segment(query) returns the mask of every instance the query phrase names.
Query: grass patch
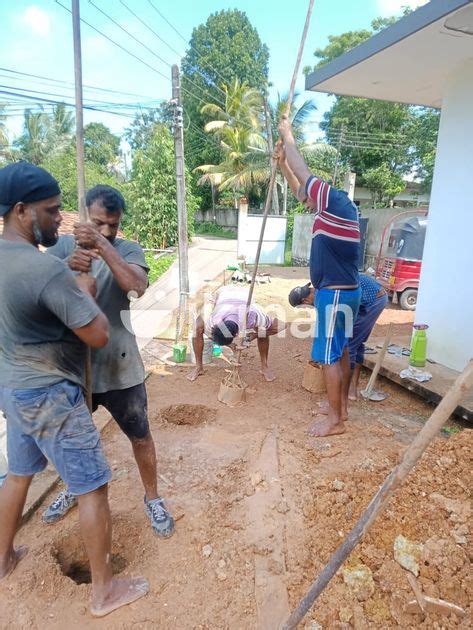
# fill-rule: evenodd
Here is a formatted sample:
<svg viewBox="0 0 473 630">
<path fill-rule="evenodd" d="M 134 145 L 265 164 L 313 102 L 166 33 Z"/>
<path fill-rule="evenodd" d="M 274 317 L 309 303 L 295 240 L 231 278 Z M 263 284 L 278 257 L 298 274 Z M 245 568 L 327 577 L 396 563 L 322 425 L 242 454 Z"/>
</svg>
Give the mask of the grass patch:
<svg viewBox="0 0 473 630">
<path fill-rule="evenodd" d="M 292 265 L 292 238 L 287 238 L 285 243 L 284 262 L 284 266 L 289 267 L 293 266 Z"/>
<path fill-rule="evenodd" d="M 163 255 L 157 259 L 154 258 L 155 253 L 151 252 L 145 252 L 146 262 L 150 270 L 148 275 L 149 283 L 151 284 L 164 274 L 169 268 L 176 259 L 176 254 Z"/>
<path fill-rule="evenodd" d="M 231 239 L 237 239 L 237 234 L 233 231 L 224 229 L 216 224 L 211 222 L 195 222 L 195 235 L 207 235 Z"/>
</svg>

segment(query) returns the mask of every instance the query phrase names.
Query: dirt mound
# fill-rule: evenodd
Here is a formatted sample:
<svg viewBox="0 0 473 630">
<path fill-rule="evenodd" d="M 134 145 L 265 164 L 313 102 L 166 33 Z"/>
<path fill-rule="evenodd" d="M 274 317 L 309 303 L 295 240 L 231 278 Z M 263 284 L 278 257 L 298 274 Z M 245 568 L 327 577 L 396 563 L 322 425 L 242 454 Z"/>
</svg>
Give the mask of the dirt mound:
<svg viewBox="0 0 473 630">
<path fill-rule="evenodd" d="M 182 425 L 195 426 L 215 420 L 217 411 L 204 405 L 178 404 L 180 405 L 171 405 L 160 410 L 160 415 L 164 422 L 177 425 Z"/>
<path fill-rule="evenodd" d="M 347 564 L 367 567 L 373 576 L 375 587 L 371 596 L 361 603 L 357 601 L 340 577 L 336 577 L 316 605 L 316 618 L 323 626 L 350 621 L 355 627 L 372 628 L 399 626 L 406 627 L 426 627 L 435 619 L 446 628 L 461 627 L 461 618 L 432 615 L 424 623 L 421 615 L 410 615 L 405 612 L 406 603 L 415 598 L 406 577 L 406 572 L 394 559 L 394 542 L 400 534 L 420 546 L 422 551 L 419 563 L 419 584 L 426 595 L 447 600 L 468 609 L 472 594 L 469 573 L 468 541 L 470 453 L 473 447 L 473 431 L 466 430 L 448 439 L 439 438 L 431 446 L 408 478 L 407 482 L 393 498 L 389 506 L 351 556 Z M 309 551 L 299 557 L 299 567 L 303 566 L 306 585 L 309 576 L 319 573 L 331 554 L 353 525 L 396 462 L 375 458 L 361 460 L 350 474 L 338 474 L 336 478 L 312 478 L 302 510 L 308 535 L 306 542 Z M 289 590 L 301 594 L 299 579 Z M 317 559 L 313 557 L 310 550 L 317 549 Z"/>
</svg>

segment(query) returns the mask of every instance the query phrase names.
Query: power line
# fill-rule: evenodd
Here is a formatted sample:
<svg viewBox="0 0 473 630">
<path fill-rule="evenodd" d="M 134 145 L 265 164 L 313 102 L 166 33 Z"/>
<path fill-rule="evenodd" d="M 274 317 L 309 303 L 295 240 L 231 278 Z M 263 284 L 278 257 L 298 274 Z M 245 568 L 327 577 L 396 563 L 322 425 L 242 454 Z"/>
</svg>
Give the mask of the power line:
<svg viewBox="0 0 473 630">
<path fill-rule="evenodd" d="M 167 42 L 153 29 L 133 11 L 123 0 L 120 0 L 121 4 L 144 26 L 152 33 L 163 43 L 173 52 L 179 57 L 182 57 L 181 53 L 177 51 Z"/>
<path fill-rule="evenodd" d="M 29 100 L 35 102 L 39 101 L 47 103 L 58 104 L 63 104 L 69 107 L 75 108 L 75 104 L 62 101 L 58 101 L 50 99 L 39 97 L 35 97 L 12 92 L 3 90 L 0 90 L 0 94 L 10 95 L 15 96 Z M 118 112 L 111 110 L 105 110 L 92 106 L 88 105 L 84 105 L 84 109 L 87 109 L 93 111 L 116 115 L 124 117 L 129 117 L 134 118 L 134 115 L 122 112 Z"/>
<path fill-rule="evenodd" d="M 40 75 L 33 74 L 19 71 L 3 67 L 0 67 L 0 71 L 6 72 L 27 77 L 50 81 L 56 83 L 67 85 L 72 87 L 75 85 L 71 82 L 57 79 Z M 125 92 L 117 90 L 110 89 L 84 84 L 84 88 L 91 90 L 117 94 L 120 95 L 131 96 L 139 98 L 145 98 L 151 100 L 151 97 L 139 94 Z"/>
<path fill-rule="evenodd" d="M 160 61 L 170 68 L 172 67 L 170 63 L 165 60 L 145 44 L 142 42 L 126 29 L 119 24 L 116 20 L 109 15 L 94 3 L 93 0 L 89 0 L 89 4 L 90 4 L 103 15 L 114 24 L 135 41 L 149 52 L 154 56 Z"/>
<path fill-rule="evenodd" d="M 190 43 L 187 40 L 178 30 L 164 15 L 154 4 L 151 0 L 148 0 L 149 3 L 153 8 L 160 16 L 174 31 L 184 42 L 186 46 Z M 230 82 L 226 79 L 214 68 L 209 64 L 207 64 L 209 68 L 227 84 Z M 194 45 L 194 47 L 190 46 L 191 50 L 193 47 L 195 51 L 199 58 L 203 57 L 203 56 Z M 205 80 L 207 78 L 201 73 Z"/>
<path fill-rule="evenodd" d="M 172 68 L 171 64 L 170 64 L 156 53 L 152 49 L 142 42 L 126 29 L 119 24 L 116 20 L 109 15 L 94 3 L 93 0 L 89 0 L 89 3 L 101 13 L 114 24 L 117 26 L 125 33 L 149 52 L 153 55 L 160 61 L 166 65 L 170 68 Z M 190 79 L 186 79 L 195 87 L 201 91 L 205 96 L 210 96 L 209 92 Z M 223 106 L 225 106 L 224 102 L 211 95 L 213 98 Z"/>
<path fill-rule="evenodd" d="M 21 92 L 25 92 L 33 94 L 37 94 L 49 96 L 55 96 L 61 98 L 70 98 L 70 95 L 59 94 L 55 92 L 51 92 L 29 89 L 21 87 L 8 85 L 0 84 L 0 88 L 15 90 L 21 90 Z M 104 101 L 99 101 L 101 100 L 87 98 L 86 100 L 90 103 L 96 103 L 102 107 L 107 107 L 107 106 L 124 108 L 125 109 L 129 108 L 134 109 L 137 104 L 129 103 L 119 103 Z M 144 106 L 148 109 L 155 109 L 152 107 Z"/>
<path fill-rule="evenodd" d="M 91 28 L 120 49 L 140 62 L 159 75 L 167 80 L 171 80 L 160 71 L 152 66 L 142 59 L 115 41 L 91 24 L 82 18 L 81 17 L 81 21 L 85 24 L 90 28 Z M 54 1 L 62 7 L 62 8 L 71 13 L 71 10 L 60 2 L 60 0 L 56 0 Z"/>
</svg>

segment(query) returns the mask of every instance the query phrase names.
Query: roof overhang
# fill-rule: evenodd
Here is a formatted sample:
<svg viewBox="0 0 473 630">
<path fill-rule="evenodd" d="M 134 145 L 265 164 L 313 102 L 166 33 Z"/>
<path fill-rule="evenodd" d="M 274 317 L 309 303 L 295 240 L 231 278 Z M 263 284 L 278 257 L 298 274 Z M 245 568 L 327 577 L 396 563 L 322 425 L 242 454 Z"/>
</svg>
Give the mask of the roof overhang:
<svg viewBox="0 0 473 630">
<path fill-rule="evenodd" d="M 453 69 L 473 59 L 473 0 L 433 0 L 358 46 L 308 75 L 306 79 L 306 89 L 322 92 L 413 104 L 441 108 L 444 86 Z"/>
</svg>

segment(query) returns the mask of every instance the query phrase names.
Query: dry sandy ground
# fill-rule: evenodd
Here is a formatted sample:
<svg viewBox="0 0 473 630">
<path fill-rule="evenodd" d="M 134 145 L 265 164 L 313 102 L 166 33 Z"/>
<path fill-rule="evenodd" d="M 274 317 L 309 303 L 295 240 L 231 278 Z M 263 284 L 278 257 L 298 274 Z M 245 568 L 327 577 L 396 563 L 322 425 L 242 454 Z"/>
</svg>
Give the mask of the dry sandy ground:
<svg viewBox="0 0 473 630">
<path fill-rule="evenodd" d="M 295 606 L 432 410 L 425 403 L 393 385 L 381 384 L 392 395 L 383 403 L 354 403 L 345 435 L 315 441 L 305 433 L 317 398 L 301 388 L 302 373 L 310 347 L 307 339 L 272 339 L 271 359 L 278 380 L 265 384 L 259 374 L 257 352 L 252 347 L 245 356 L 243 373 L 251 388 L 247 403 L 233 410 L 218 403 L 216 397 L 224 367 L 221 361 L 195 383 L 186 381 L 186 367 L 169 368 L 148 380 L 150 420 L 158 451 L 161 490 L 177 518 L 176 534 L 166 542 L 154 537 L 144 513 L 141 483 L 126 439 L 112 422 L 104 431 L 105 450 L 115 473 L 109 492 L 114 524 L 114 565 L 117 572 L 148 577 L 152 589 L 147 597 L 101 620 L 91 619 L 87 606 L 90 585 L 74 583 L 88 580 L 88 571 L 79 534 L 76 508 L 59 525 L 44 526 L 40 509 L 22 529 L 17 542 L 30 545 L 30 553 L 10 578 L 0 586 L 0 628 L 81 628 L 230 629 L 277 628 L 279 620 Z M 346 585 L 342 574 L 337 575 L 304 622 L 307 628 L 469 628 L 472 619 L 404 613 L 405 603 L 414 598 L 404 571 L 393 558 L 393 542 L 399 534 L 424 546 L 419 559 L 419 582 L 425 593 L 459 604 L 471 614 L 472 584 L 468 572 L 468 495 L 473 432 L 467 430 L 437 439 L 385 513 L 347 563 L 347 568 L 367 567 L 372 576 L 363 592 L 355 592 Z M 258 300 L 267 303 L 286 294 L 302 271 L 280 270 L 281 279 L 257 289 Z"/>
</svg>

